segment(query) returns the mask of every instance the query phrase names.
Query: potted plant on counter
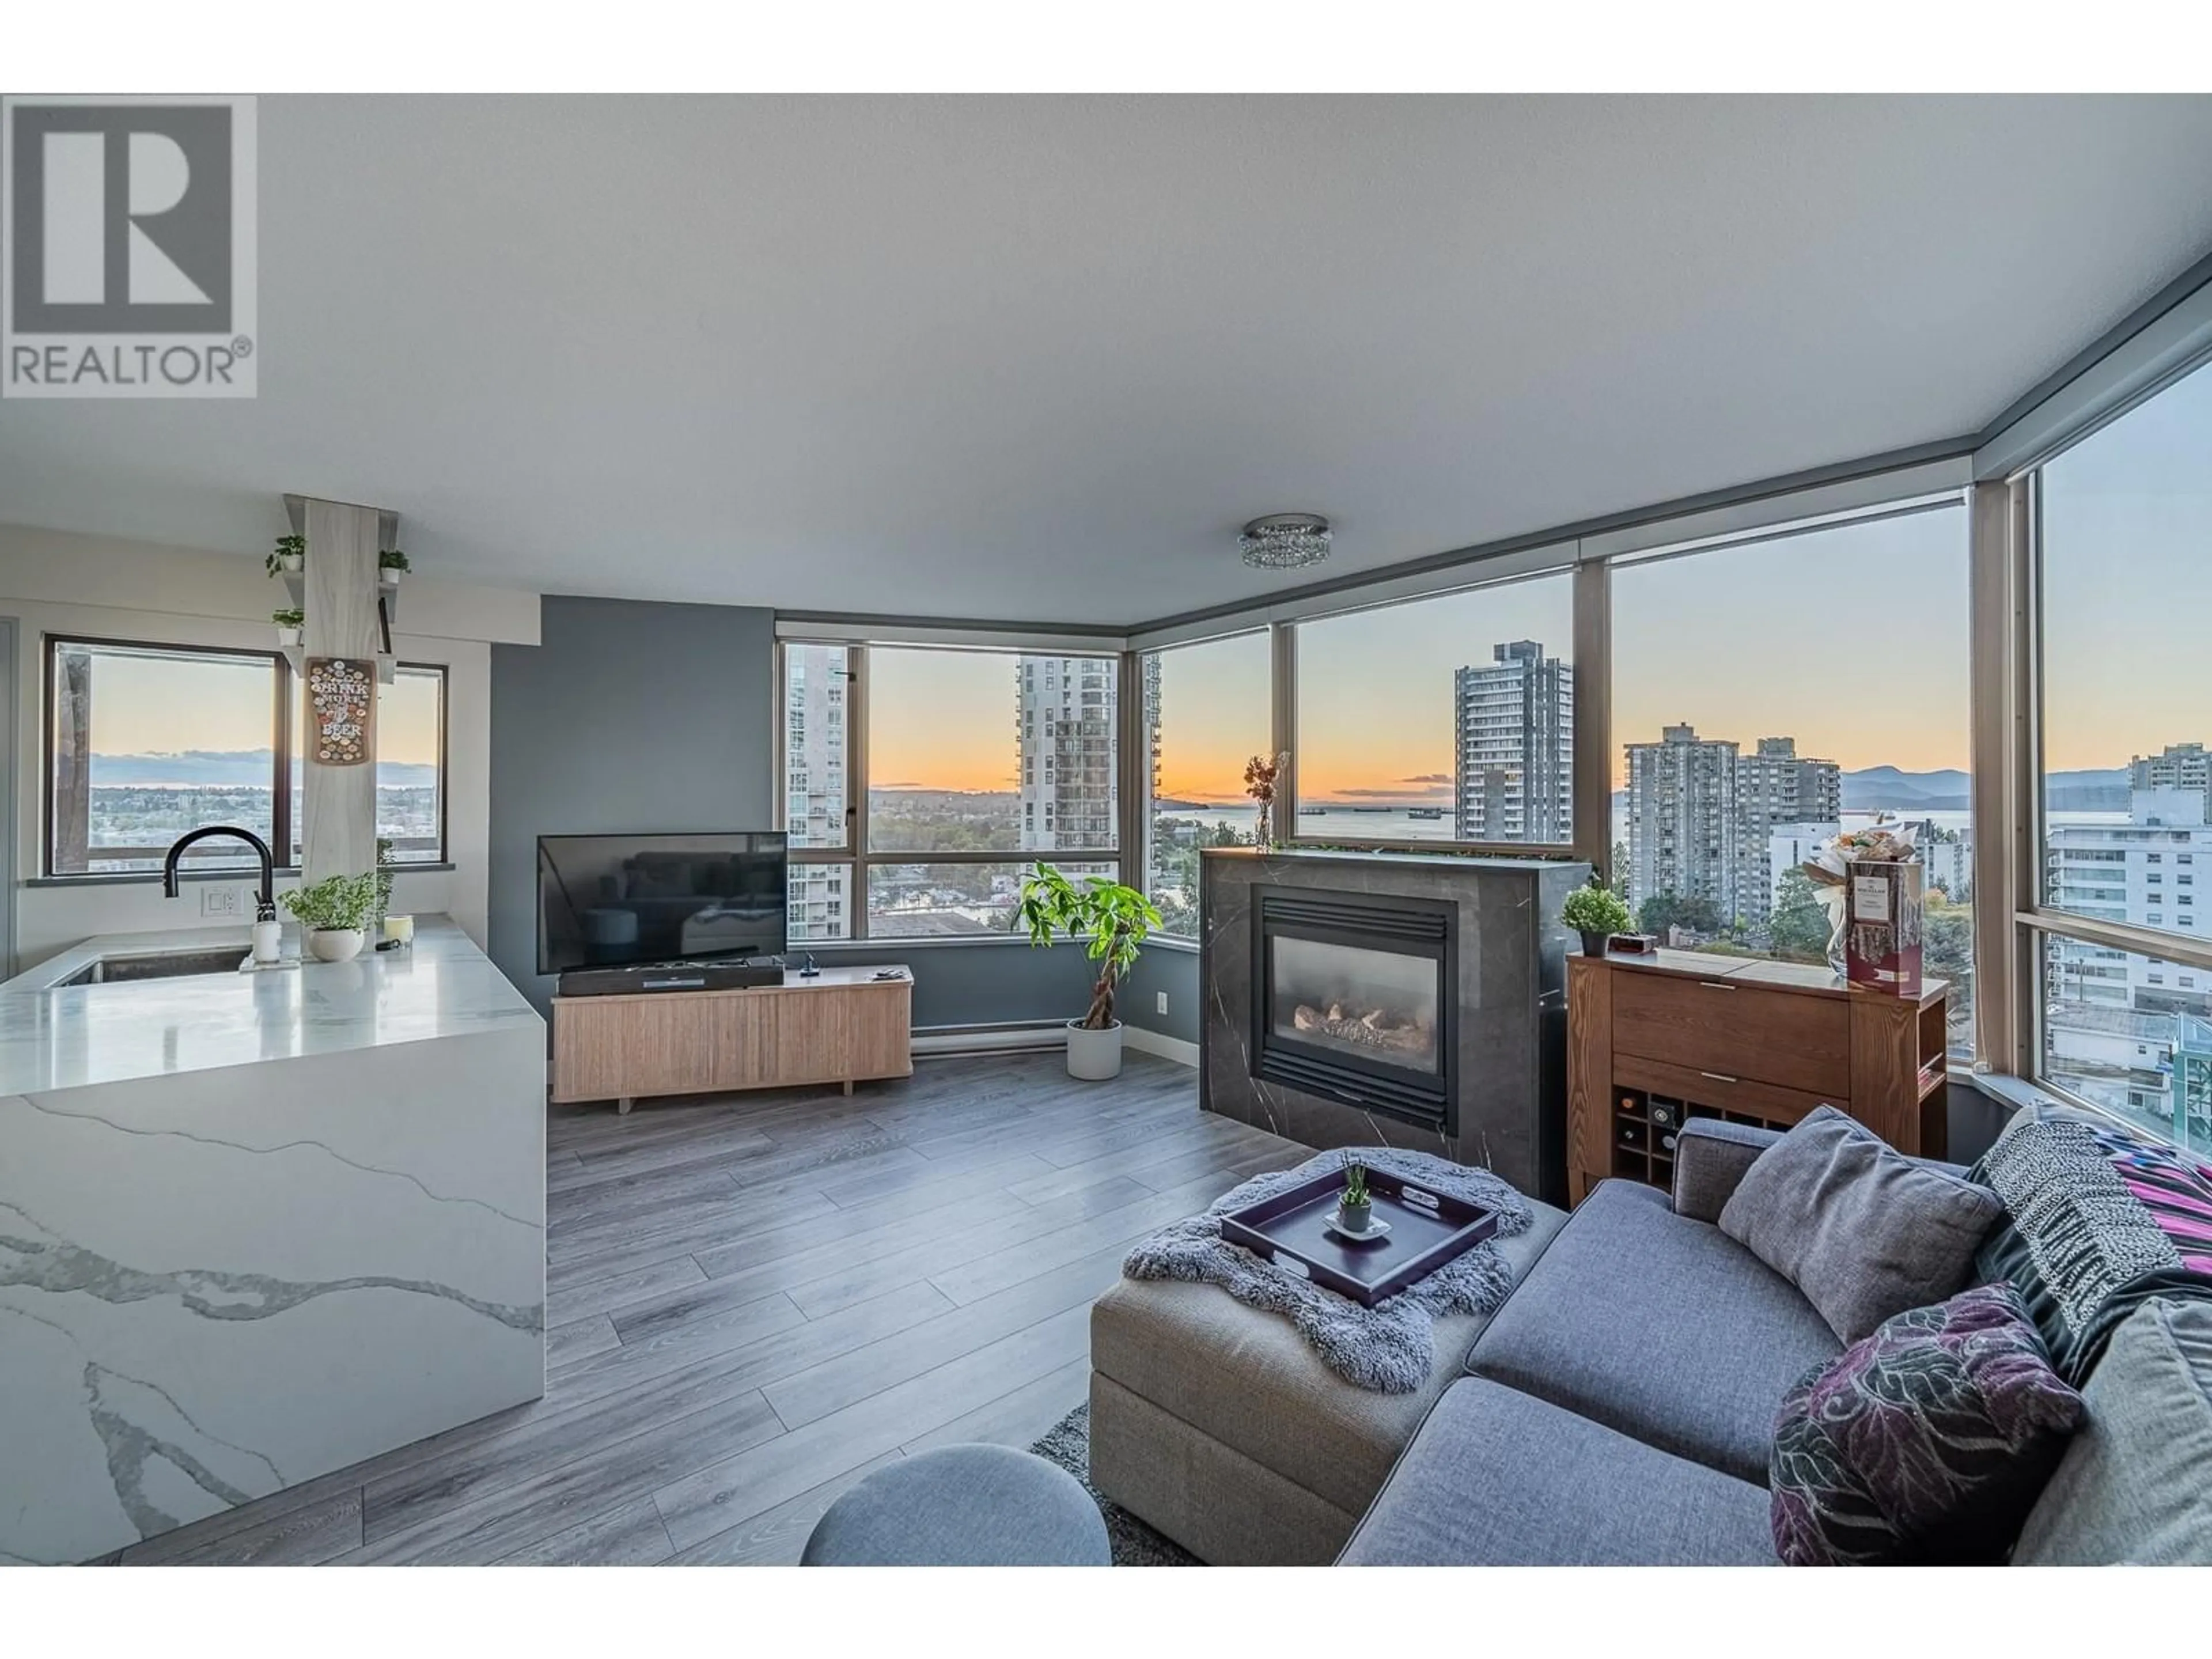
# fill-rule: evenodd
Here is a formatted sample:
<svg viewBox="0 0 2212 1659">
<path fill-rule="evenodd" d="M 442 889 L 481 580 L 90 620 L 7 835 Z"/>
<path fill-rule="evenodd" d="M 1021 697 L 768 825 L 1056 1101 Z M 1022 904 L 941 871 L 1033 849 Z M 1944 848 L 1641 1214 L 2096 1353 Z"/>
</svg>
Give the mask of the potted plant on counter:
<svg viewBox="0 0 2212 1659">
<path fill-rule="evenodd" d="M 278 609 L 271 613 L 271 619 L 276 629 L 279 648 L 298 647 L 302 642 L 304 622 L 304 611 L 297 607 Z"/>
<path fill-rule="evenodd" d="M 1117 1076 L 1121 1067 L 1122 1029 L 1115 1016 L 1115 988 L 1133 964 L 1150 931 L 1162 925 L 1159 913 L 1141 892 L 1101 877 L 1090 877 L 1079 886 L 1051 865 L 1040 863 L 1023 882 L 1012 926 L 1027 932 L 1032 946 L 1052 945 L 1061 935 L 1085 941 L 1089 958 L 1102 964 L 1085 1016 L 1068 1023 L 1067 1069 L 1071 1076 L 1085 1080 L 1103 1080 Z"/>
<path fill-rule="evenodd" d="M 265 567 L 269 575 L 274 577 L 283 574 L 297 574 L 303 570 L 306 544 L 304 536 L 289 535 L 276 538 L 273 549 L 265 560 Z"/>
<path fill-rule="evenodd" d="M 376 872 L 354 876 L 335 876 L 283 895 L 280 902 L 302 926 L 308 952 L 319 961 L 332 963 L 351 960 L 362 948 L 366 927 L 378 903 L 380 884 Z"/>
<path fill-rule="evenodd" d="M 1593 957 L 1604 956 L 1609 935 L 1629 928 L 1632 919 L 1625 901 L 1593 875 L 1589 883 L 1571 892 L 1563 907 L 1562 920 L 1580 933 L 1584 953 Z"/>
</svg>

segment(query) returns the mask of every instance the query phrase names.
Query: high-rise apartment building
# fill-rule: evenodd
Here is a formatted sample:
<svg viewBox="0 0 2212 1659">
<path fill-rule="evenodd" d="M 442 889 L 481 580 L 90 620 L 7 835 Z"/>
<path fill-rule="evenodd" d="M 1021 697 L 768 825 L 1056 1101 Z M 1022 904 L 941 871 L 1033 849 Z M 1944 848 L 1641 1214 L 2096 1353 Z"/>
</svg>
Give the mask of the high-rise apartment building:
<svg viewBox="0 0 2212 1659">
<path fill-rule="evenodd" d="M 844 647 L 794 644 L 785 651 L 785 829 L 793 848 L 842 848 L 846 844 L 848 798 L 846 772 L 848 655 Z M 793 942 L 850 937 L 850 866 L 842 864 L 811 864 L 794 860 L 791 866 L 787 933 Z"/>
<path fill-rule="evenodd" d="M 2054 936 L 2045 946 L 2043 1038 L 2051 1060 L 2078 1090 L 2109 1109 L 2154 1120 L 2162 1132 L 2202 1140 L 2212 1127 L 2177 1103 L 2175 1079 L 2203 1067 L 2212 1047 L 2212 972 L 2156 957 Z M 2046 894 L 2053 907 L 2094 919 L 2165 929 L 2184 939 L 2212 937 L 2212 835 L 2202 789 L 2185 769 L 2171 785 L 2132 790 L 2125 823 L 2053 824 L 2047 831 Z"/>
<path fill-rule="evenodd" d="M 1036 852 L 1097 849 L 1117 844 L 1118 783 L 1115 764 L 1117 658 L 1023 655 L 1017 665 L 1017 722 L 1019 738 L 1020 849 Z"/>
<path fill-rule="evenodd" d="M 1524 640 L 1494 645 L 1492 665 L 1462 667 L 1455 675 L 1455 835 L 1462 840 L 1565 843 L 1572 837 L 1573 667 L 1555 657 L 1547 657 L 1540 642 Z"/>
<path fill-rule="evenodd" d="M 2205 798 L 2207 820 L 2212 822 L 2212 756 L 2203 743 L 2169 744 L 2158 756 L 2133 757 L 2130 768 L 2131 792 L 2154 789 L 2177 789 L 2193 792 Z"/>
<path fill-rule="evenodd" d="M 1759 738 L 1754 751 L 1737 757 L 1735 805 L 1739 835 L 1739 868 L 1733 918 L 1751 927 L 1763 927 L 1772 913 L 1773 894 L 1771 838 L 1782 826 L 1838 823 L 1840 815 L 1840 767 L 1836 762 L 1798 757 L 1793 738 Z"/>
<path fill-rule="evenodd" d="M 1629 890 L 1635 903 L 1659 895 L 1710 901 L 1723 925 L 1736 915 L 1742 838 L 1735 806 L 1739 747 L 1732 741 L 1700 739 L 1692 726 L 1686 724 L 1665 726 L 1660 742 L 1627 744 L 1628 774 Z"/>
</svg>

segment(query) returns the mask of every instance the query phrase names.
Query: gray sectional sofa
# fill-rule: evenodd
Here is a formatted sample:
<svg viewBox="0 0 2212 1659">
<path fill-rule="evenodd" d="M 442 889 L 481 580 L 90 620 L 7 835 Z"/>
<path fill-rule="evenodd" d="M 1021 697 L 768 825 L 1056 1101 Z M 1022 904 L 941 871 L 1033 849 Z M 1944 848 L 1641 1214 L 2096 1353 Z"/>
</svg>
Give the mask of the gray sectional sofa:
<svg viewBox="0 0 2212 1659">
<path fill-rule="evenodd" d="M 1713 1224 L 1743 1172 L 1775 1135 L 1743 1127 L 1695 1120 L 1683 1127 L 1674 1194 L 1623 1181 L 1603 1182 L 1570 1218 L 1540 1206 L 1538 1224 L 1505 1247 L 1520 1283 L 1492 1316 L 1441 1323 L 1436 1371 L 1419 1394 L 1386 1397 L 1347 1387 L 1326 1371 L 1284 1322 L 1243 1308 L 1208 1285 L 1123 1281 L 1094 1308 L 1091 1470 L 1100 1490 L 1212 1563 L 1377 1565 L 1774 1564 L 1767 1482 L 1774 1412 L 1788 1386 L 1842 1346 L 1801 1293 Z M 2093 1377 L 2087 1393 L 2095 1431 L 2081 1437 L 2027 1530 L 2039 1560 L 2197 1559 L 2212 1548 L 2212 1483 L 2139 1463 L 2212 1457 L 2212 1304 L 2157 1304 L 2136 1317 L 2164 1322 L 2131 1339 L 2169 1380 L 2149 1401 L 2133 1383 Z M 2127 1530 L 2146 1504 L 2164 1505 L 2154 1534 Z"/>
</svg>

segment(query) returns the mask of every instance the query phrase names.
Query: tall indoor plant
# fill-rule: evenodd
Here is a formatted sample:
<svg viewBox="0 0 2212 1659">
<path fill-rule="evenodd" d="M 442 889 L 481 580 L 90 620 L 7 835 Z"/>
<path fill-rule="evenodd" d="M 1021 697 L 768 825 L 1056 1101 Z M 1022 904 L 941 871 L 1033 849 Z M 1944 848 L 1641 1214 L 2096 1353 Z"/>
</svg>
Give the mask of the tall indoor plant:
<svg viewBox="0 0 2212 1659">
<path fill-rule="evenodd" d="M 1087 1012 L 1079 1019 L 1068 1021 L 1067 1069 L 1072 1077 L 1100 1081 L 1117 1076 L 1121 1067 L 1122 1027 L 1115 1017 L 1115 988 L 1134 963 L 1150 932 L 1162 924 L 1158 912 L 1142 892 L 1101 877 L 1086 878 L 1080 886 L 1051 865 L 1041 863 L 1024 879 L 1012 925 L 1028 933 L 1032 946 L 1051 945 L 1060 936 L 1084 940 L 1091 960 L 1102 963 Z"/>
</svg>

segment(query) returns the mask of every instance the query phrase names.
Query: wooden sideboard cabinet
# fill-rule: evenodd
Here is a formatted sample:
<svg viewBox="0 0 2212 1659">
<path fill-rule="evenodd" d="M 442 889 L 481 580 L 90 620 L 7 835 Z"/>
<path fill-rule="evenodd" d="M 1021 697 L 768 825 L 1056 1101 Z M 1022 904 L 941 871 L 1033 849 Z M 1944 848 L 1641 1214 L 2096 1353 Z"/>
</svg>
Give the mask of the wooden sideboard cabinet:
<svg viewBox="0 0 2212 1659">
<path fill-rule="evenodd" d="M 911 974 L 901 967 L 826 968 L 811 977 L 787 971 L 782 984 L 722 990 L 694 990 L 554 998 L 551 1098 L 556 1104 L 613 1099 L 623 1114 L 641 1097 L 837 1083 L 849 1094 L 855 1081 L 910 1076 Z"/>
<path fill-rule="evenodd" d="M 1847 1113 L 1907 1154 L 1944 1156 L 1948 982 L 1929 979 L 1917 1001 L 1843 986 L 1825 967 L 1662 950 L 1653 954 L 1568 958 L 1568 1131 L 1571 1200 L 1578 1203 L 1600 1180 L 1621 1176 L 1671 1188 L 1674 1137 L 1685 1118 L 1702 1116 L 1785 1129 L 1824 1103 Z"/>
</svg>

